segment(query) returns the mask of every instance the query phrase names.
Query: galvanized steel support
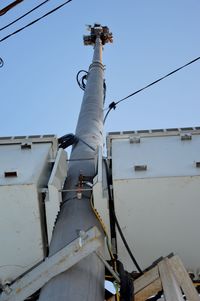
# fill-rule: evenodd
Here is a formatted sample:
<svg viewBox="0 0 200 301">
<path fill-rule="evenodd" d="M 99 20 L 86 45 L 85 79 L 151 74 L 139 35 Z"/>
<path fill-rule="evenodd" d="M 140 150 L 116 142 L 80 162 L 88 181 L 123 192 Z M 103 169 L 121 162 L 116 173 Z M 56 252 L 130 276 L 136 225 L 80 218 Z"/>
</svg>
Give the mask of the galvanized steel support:
<svg viewBox="0 0 200 301">
<path fill-rule="evenodd" d="M 63 203 L 55 228 L 50 248 L 50 254 L 53 254 L 77 237 L 77 234 L 81 228 L 86 231 L 91 227 L 99 224 L 90 206 L 91 191 L 83 191 L 88 188 L 87 183 L 92 181 L 96 173 L 95 164 L 96 151 L 97 147 L 103 145 L 103 126 L 104 78 L 104 67 L 102 63 L 102 44 L 106 43 L 112 37 L 108 29 L 99 25 L 95 25 L 91 30 L 91 35 L 87 37 L 88 44 L 94 45 L 94 52 L 93 59 L 87 78 L 87 84 L 85 90 L 76 130 L 76 135 L 79 139 L 79 142 L 73 146 L 67 180 L 64 189 L 71 189 L 76 191 L 67 192 L 64 196 Z M 104 300 L 104 265 L 96 254 L 93 253 L 67 271 L 55 277 L 42 289 L 39 301 L 67 301 L 100 301 Z M 102 234 L 101 253 L 103 253 L 103 236 Z M 89 159 L 80 161 L 79 158 Z"/>
</svg>

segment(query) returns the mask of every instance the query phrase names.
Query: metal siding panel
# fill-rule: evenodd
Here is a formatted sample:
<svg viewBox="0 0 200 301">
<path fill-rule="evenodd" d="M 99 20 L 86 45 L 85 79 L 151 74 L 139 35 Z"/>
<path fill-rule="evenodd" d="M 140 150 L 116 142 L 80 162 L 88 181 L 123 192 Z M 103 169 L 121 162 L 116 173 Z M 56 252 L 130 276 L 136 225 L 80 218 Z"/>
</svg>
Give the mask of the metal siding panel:
<svg viewBox="0 0 200 301">
<path fill-rule="evenodd" d="M 181 140 L 180 133 L 170 135 L 165 133 L 157 135 L 150 133 L 140 137 L 140 143 L 130 143 L 130 139 L 125 135 L 112 136 L 110 148 L 108 151 L 112 157 L 112 169 L 114 196 L 116 211 L 118 218 L 128 242 L 140 265 L 145 268 L 161 256 L 165 256 L 172 252 L 176 253 L 180 255 L 186 267 L 195 271 L 200 268 L 200 242 L 198 238 L 200 201 L 199 203 L 200 189 L 200 169 L 196 167 L 196 162 L 200 162 L 200 135 L 195 131 L 191 131 L 192 136 L 191 140 Z M 126 268 L 130 271 L 135 269 L 119 237 L 118 236 L 119 248 L 119 257 L 125 264 Z M 147 165 L 147 170 L 135 171 L 134 165 Z"/>
<path fill-rule="evenodd" d="M 50 157 L 51 147 L 51 143 L 47 143 L 43 144 L 33 144 L 31 150 L 21 150 L 20 144 L 0 145 L 0 185 L 20 185 L 36 183 L 39 180 L 43 182 L 48 180 L 43 179 L 39 179 L 44 168 L 48 161 Z M 13 177 L 7 178 L 4 177 L 4 171 L 17 171 L 17 177 Z M 41 183 L 38 184 L 41 185 Z"/>
<path fill-rule="evenodd" d="M 112 155 L 113 167 L 112 172 L 114 180 L 138 178 L 158 177 L 175 176 L 200 175 L 200 169 L 196 168 L 196 162 L 200 161 L 200 136 L 198 135 L 192 137 L 192 141 L 181 141 L 180 136 L 154 137 L 149 137 L 141 138 L 141 142 L 136 144 L 129 143 L 129 139 L 112 139 Z M 134 165 L 147 165 L 147 171 L 134 171 Z"/>
<path fill-rule="evenodd" d="M 43 259 L 43 246 L 40 221 L 40 214 L 38 204 L 38 198 L 36 186 L 32 185 L 14 186 L 0 186 L 0 196 L 1 208 L 0 229 L 1 245 L 0 268 L 0 279 L 3 283 L 6 280 L 12 280 L 20 275 Z"/>
<path fill-rule="evenodd" d="M 16 139 L 1 140 L 0 147 L 0 203 L 1 207 L 0 214 L 0 228 L 1 246 L 0 269 L 0 282 L 12 280 L 18 277 L 39 262 L 44 259 L 44 248 L 43 233 L 45 229 L 44 221 L 41 217 L 43 208 L 40 203 L 41 199 L 39 196 L 48 183 L 51 174 L 52 162 L 56 154 L 57 145 L 57 141 L 53 136 L 52 141 L 48 138 Z M 66 164 L 66 157 L 63 155 L 58 165 L 54 170 L 57 168 L 57 177 L 54 173 L 54 181 L 56 178 L 56 184 L 57 188 L 56 193 L 51 195 L 51 205 L 49 202 L 46 219 L 49 221 L 47 230 L 51 235 L 54 222 L 59 208 L 59 204 L 55 205 L 59 201 L 53 198 L 60 198 L 60 192 L 58 192 L 64 181 L 64 176 Z M 4 173 L 8 171 L 8 174 L 13 171 L 17 171 L 17 176 L 4 177 Z M 32 145 L 28 148 L 21 148 L 22 143 Z"/>
<path fill-rule="evenodd" d="M 114 181 L 114 194 L 116 213 L 125 236 L 140 265 L 145 268 L 152 264 L 155 260 L 162 256 L 166 256 L 172 252 L 179 254 L 187 268 L 195 271 L 200 268 L 200 240 L 198 239 L 199 219 L 199 213 L 200 177 L 170 177 L 168 178 L 140 179 L 130 180 Z M 119 237 L 118 236 L 119 250 L 119 257 L 125 264 L 126 268 L 130 271 L 134 269 L 133 265 Z"/>
</svg>

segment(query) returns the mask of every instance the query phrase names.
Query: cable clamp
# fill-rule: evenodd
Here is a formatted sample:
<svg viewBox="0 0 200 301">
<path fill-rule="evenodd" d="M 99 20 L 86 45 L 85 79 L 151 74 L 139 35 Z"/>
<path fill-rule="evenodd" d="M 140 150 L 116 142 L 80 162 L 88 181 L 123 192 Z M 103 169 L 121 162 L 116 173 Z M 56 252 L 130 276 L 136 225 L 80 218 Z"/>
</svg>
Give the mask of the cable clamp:
<svg viewBox="0 0 200 301">
<path fill-rule="evenodd" d="M 113 102 L 109 104 L 109 108 L 110 110 L 113 109 L 115 110 L 116 109 L 116 105 L 117 105 L 113 100 Z"/>
</svg>

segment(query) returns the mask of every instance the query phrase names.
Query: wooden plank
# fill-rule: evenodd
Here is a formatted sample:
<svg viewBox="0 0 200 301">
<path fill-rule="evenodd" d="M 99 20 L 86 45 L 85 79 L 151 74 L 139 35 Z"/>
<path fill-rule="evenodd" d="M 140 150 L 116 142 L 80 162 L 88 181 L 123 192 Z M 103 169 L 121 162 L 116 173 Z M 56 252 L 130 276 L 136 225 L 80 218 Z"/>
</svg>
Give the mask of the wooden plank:
<svg viewBox="0 0 200 301">
<path fill-rule="evenodd" d="M 135 296 L 136 300 L 140 301 L 145 300 L 149 297 L 155 294 L 162 289 L 161 283 L 159 277 L 158 269 L 159 268 L 155 267 L 150 270 L 146 272 L 145 273 L 145 274 L 141 276 L 137 279 L 134 282 Z M 115 301 L 115 297 L 113 296 L 107 301 Z"/>
<path fill-rule="evenodd" d="M 134 281 L 135 293 L 136 294 L 140 291 L 142 290 L 153 282 L 159 278 L 158 268 L 157 266 L 144 273 L 145 274 L 139 277 L 139 278 Z"/>
<path fill-rule="evenodd" d="M 107 301 L 115 301 L 115 296 L 110 297 L 112 298 L 107 299 Z"/>
<path fill-rule="evenodd" d="M 156 266 L 134 281 L 135 293 L 134 301 L 144 301 L 150 297 L 156 294 L 163 288 L 165 293 L 165 297 L 167 301 L 184 301 L 180 287 L 182 288 L 188 300 L 193 301 L 200 301 L 200 298 L 180 258 L 176 255 L 169 259 L 167 258 L 158 263 L 158 267 Z M 115 301 L 115 295 L 108 300 L 109 301 Z"/>
<path fill-rule="evenodd" d="M 184 301 L 183 296 L 181 290 L 173 273 L 171 270 L 168 257 L 166 258 L 159 263 L 158 262 L 158 267 L 162 284 L 163 289 L 165 298 L 165 300 L 170 301 L 175 301 L 173 300 L 180 301 Z"/>
<path fill-rule="evenodd" d="M 158 279 L 156 280 L 147 286 L 143 289 L 138 292 L 135 296 L 133 300 L 138 301 L 144 301 L 149 298 L 149 297 L 157 294 L 162 288 L 161 282 L 160 279 Z M 115 296 L 113 296 L 106 301 L 115 301 Z"/>
<path fill-rule="evenodd" d="M 160 279 L 157 279 L 142 290 L 140 291 L 136 294 L 135 295 L 135 299 L 133 300 L 138 301 L 144 301 L 148 299 L 150 297 L 155 295 L 160 291 L 162 290 L 162 286 L 161 281 Z"/>
<path fill-rule="evenodd" d="M 169 264 L 175 275 L 179 284 L 183 290 L 186 296 L 187 300 L 194 301 L 200 301 L 200 298 L 187 272 L 180 258 L 176 255 L 169 260 Z"/>
</svg>

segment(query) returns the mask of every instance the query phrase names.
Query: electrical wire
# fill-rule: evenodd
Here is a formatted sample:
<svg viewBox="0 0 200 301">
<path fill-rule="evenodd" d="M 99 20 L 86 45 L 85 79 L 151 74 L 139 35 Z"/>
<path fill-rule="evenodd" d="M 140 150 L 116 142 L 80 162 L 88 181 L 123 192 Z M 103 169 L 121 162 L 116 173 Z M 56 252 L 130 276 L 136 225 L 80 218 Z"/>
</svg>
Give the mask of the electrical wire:
<svg viewBox="0 0 200 301">
<path fill-rule="evenodd" d="M 105 104 L 106 95 L 107 87 L 105 80 L 104 78 L 103 85 L 103 93 L 104 91 L 103 100 Z"/>
<path fill-rule="evenodd" d="M 114 211 L 115 213 L 114 201 L 112 197 L 111 191 L 112 190 L 108 189 L 108 194 L 109 204 L 108 202 L 109 208 L 109 212 L 110 226 L 110 230 L 112 245 L 114 255 L 117 260 L 117 255 L 118 251 L 117 250 L 117 237 L 115 223 L 112 222 L 115 220 Z M 106 174 L 107 184 L 111 182 L 110 176 L 106 159 L 104 158 L 103 160 L 105 167 Z"/>
<path fill-rule="evenodd" d="M 1 57 L 0 59 L 0 68 L 3 67 L 4 63 L 3 59 Z"/>
<path fill-rule="evenodd" d="M 73 134 L 71 133 L 66 135 L 65 135 L 59 138 L 58 141 L 59 144 L 59 148 L 63 148 L 64 149 L 68 147 L 77 143 L 78 143 L 79 139 Z"/>
<path fill-rule="evenodd" d="M 126 247 L 128 253 L 134 264 L 140 273 L 143 274 L 143 272 L 138 263 L 136 259 L 132 253 L 128 244 L 125 238 L 118 221 L 114 208 L 111 210 L 113 210 L 112 214 L 114 218 L 115 223 L 117 227 L 118 231 L 123 242 L 125 247 Z M 106 168 L 106 173 L 107 183 L 108 193 L 109 203 L 113 201 L 111 192 L 110 183 L 108 167 L 106 160 L 104 160 L 104 161 Z"/>
<path fill-rule="evenodd" d="M 93 200 L 93 195 L 90 199 L 90 201 L 91 207 L 95 215 L 99 221 L 101 225 L 103 230 L 106 237 L 106 242 L 110 256 L 112 260 L 115 260 L 114 255 L 113 255 L 109 241 L 109 238 L 107 230 L 105 225 L 104 224 L 102 219 L 96 208 L 94 207 Z"/>
<path fill-rule="evenodd" d="M 63 148 L 64 149 L 68 147 L 76 144 L 80 141 L 92 150 L 95 151 L 96 151 L 95 148 L 94 148 L 85 141 L 79 137 L 78 137 L 75 135 L 71 133 L 66 135 L 65 135 L 61 137 L 58 139 L 59 147 L 59 148 Z"/>
<path fill-rule="evenodd" d="M 124 244 L 130 257 L 138 270 L 142 275 L 143 273 L 143 272 L 140 267 L 132 253 L 128 244 L 125 238 L 121 228 L 120 226 L 117 218 L 115 213 L 114 211 L 115 221 L 116 225 L 119 233 Z"/>
<path fill-rule="evenodd" d="M 115 110 L 116 109 L 116 105 L 118 105 L 114 102 L 110 103 L 108 110 L 106 113 L 105 118 L 104 116 L 103 124 L 105 124 L 105 122 L 111 110 L 114 109 Z"/>
<path fill-rule="evenodd" d="M 43 2 L 36 6 L 32 9 L 16 19 L 6 25 L 1 28 L 0 27 L 0 31 L 1 31 L 9 27 L 14 24 L 20 20 L 34 11 L 49 1 L 51 0 L 47 0 L 43 1 Z"/>
<path fill-rule="evenodd" d="M 56 7 L 50 11 L 46 13 L 40 17 L 34 20 L 26 25 L 11 33 L 1 39 L 0 38 L 0 43 L 6 40 L 12 36 L 18 33 L 32 25 L 46 17 L 51 14 L 58 10 L 73 0 L 69 0 L 67 1 L 66 1 L 60 5 Z"/>
<path fill-rule="evenodd" d="M 15 0 L 15 1 L 11 3 L 2 9 L 0 11 L 0 16 L 4 15 L 5 14 L 10 10 L 20 3 L 24 1 L 25 0 Z"/>
<path fill-rule="evenodd" d="M 109 114 L 112 109 L 116 109 L 116 106 L 120 103 L 135 95 L 152 86 L 156 84 L 166 78 L 177 72 L 186 67 L 192 64 L 200 59 L 200 57 L 198 57 L 192 60 L 180 67 L 174 70 L 158 79 L 145 86 L 123 98 L 116 102 L 113 101 L 110 105 L 109 104 L 108 110 L 104 118 L 104 124 Z"/>
<path fill-rule="evenodd" d="M 89 72 L 88 72 L 85 70 L 80 70 L 77 74 L 76 76 L 76 80 L 79 87 L 80 87 L 84 92 L 86 87 L 86 83 L 88 76 Z M 106 83 L 104 78 L 103 85 L 103 101 L 105 104 L 106 94 L 106 90 L 107 88 Z M 80 79 L 79 76 L 81 73 L 85 73 Z"/>
<path fill-rule="evenodd" d="M 88 72 L 85 70 L 81 70 L 77 73 L 76 78 L 76 80 L 80 88 L 84 91 L 86 87 L 85 79 L 86 81 L 87 79 Z M 80 81 L 79 76 L 81 73 L 85 73 L 81 78 L 81 79 Z"/>
<path fill-rule="evenodd" d="M 120 280 L 120 300 L 127 301 L 132 301 L 134 297 L 134 286 L 133 279 L 130 273 L 125 270 L 123 265 L 122 262 L 118 261 L 117 264 L 118 271 Z"/>
</svg>

